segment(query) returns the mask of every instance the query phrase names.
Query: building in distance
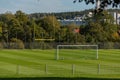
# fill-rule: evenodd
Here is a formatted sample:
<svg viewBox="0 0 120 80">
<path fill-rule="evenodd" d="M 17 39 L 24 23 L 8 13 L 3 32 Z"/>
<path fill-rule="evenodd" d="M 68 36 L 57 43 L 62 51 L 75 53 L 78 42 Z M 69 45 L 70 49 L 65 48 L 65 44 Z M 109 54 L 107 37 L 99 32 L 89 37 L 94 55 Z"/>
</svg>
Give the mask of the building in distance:
<svg viewBox="0 0 120 80">
<path fill-rule="evenodd" d="M 78 26 L 82 25 L 86 25 L 87 23 L 85 19 L 87 19 L 87 17 L 92 17 L 93 13 L 92 15 L 92 12 L 89 12 L 89 14 L 81 16 L 76 16 L 72 19 L 64 19 L 62 20 L 58 19 L 58 20 L 61 24 L 63 26 L 71 24 L 74 24 Z"/>
</svg>

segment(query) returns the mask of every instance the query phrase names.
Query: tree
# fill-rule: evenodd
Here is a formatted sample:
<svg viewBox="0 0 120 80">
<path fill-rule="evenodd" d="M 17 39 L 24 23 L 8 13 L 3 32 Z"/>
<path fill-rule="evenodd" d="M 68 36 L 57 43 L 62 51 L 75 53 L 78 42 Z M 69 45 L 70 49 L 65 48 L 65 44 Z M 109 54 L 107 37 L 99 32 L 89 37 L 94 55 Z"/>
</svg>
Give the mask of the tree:
<svg viewBox="0 0 120 80">
<path fill-rule="evenodd" d="M 92 43 L 97 42 L 102 42 L 107 40 L 105 34 L 104 36 L 104 31 L 102 25 L 100 23 L 96 22 L 90 22 L 88 26 L 87 24 L 83 30 L 81 30 L 82 32 L 86 37 L 86 42 L 94 42 Z"/>
<path fill-rule="evenodd" d="M 18 39 L 25 41 L 23 42 L 32 42 L 34 38 L 34 29 L 37 29 L 33 27 L 36 27 L 34 26 L 35 22 L 31 19 L 31 21 L 28 16 L 28 14 L 27 16 L 24 12 L 20 11 L 16 11 L 15 16 L 15 17 L 18 21 L 20 25 L 19 28 L 18 32 L 17 33 L 18 36 L 19 34 Z"/>
<path fill-rule="evenodd" d="M 67 33 L 66 35 L 67 29 L 66 27 L 61 27 L 57 34 L 56 35 L 58 36 L 55 37 L 55 41 L 60 43 L 63 42 L 63 43 L 66 42 L 66 37 Z"/>
<path fill-rule="evenodd" d="M 40 20 L 41 24 L 40 26 L 45 30 L 48 37 L 49 38 L 56 38 L 54 37 L 58 35 L 56 35 L 60 28 L 60 24 L 57 20 L 55 16 L 48 16 L 44 17 L 41 21 Z"/>
<path fill-rule="evenodd" d="M 15 17 L 12 13 L 8 12 L 10 13 L 7 12 L 7 13 L 0 15 L 0 20 L 2 28 L 2 40 L 6 42 L 7 44 L 9 41 L 9 36 L 10 38 L 9 33 L 9 25 L 10 27 L 9 23 L 11 20 L 12 19 L 16 18 Z"/>
<path fill-rule="evenodd" d="M 102 11 L 103 11 L 106 6 L 111 5 L 113 6 L 111 7 L 118 7 L 119 4 L 120 6 L 120 0 L 99 0 L 101 1 L 100 6 L 101 7 L 97 10 L 94 11 L 98 13 Z M 87 5 L 91 3 L 94 4 L 96 4 L 94 3 L 98 0 L 75 0 L 73 1 L 74 3 L 78 1 L 79 2 L 83 2 L 84 1 Z"/>
<path fill-rule="evenodd" d="M 117 33 L 116 35 L 118 29 L 117 25 L 113 24 L 113 17 L 112 19 L 111 15 L 109 15 L 106 11 L 104 12 L 105 11 L 101 12 L 105 15 L 103 16 L 98 14 L 94 15 L 88 23 L 84 28 L 81 28 L 81 34 L 85 35 L 86 37 L 86 41 L 89 42 L 103 42 L 112 41 L 110 42 L 114 41 L 118 41 L 119 37 Z"/>
<path fill-rule="evenodd" d="M 9 29 L 9 38 L 17 38 L 20 37 L 16 35 L 19 35 L 21 31 L 21 27 L 20 24 L 18 20 L 14 18 L 15 19 L 11 19 L 8 24 L 9 24 L 8 31 Z"/>
<path fill-rule="evenodd" d="M 67 43 L 75 44 L 79 43 L 83 43 L 85 40 L 84 35 L 81 35 L 80 33 L 79 26 L 78 26 L 74 24 L 69 24 L 71 25 L 67 25 L 66 28 L 66 33 L 65 38 L 64 38 Z M 77 28 L 78 31 L 77 32 L 75 31 Z"/>
<path fill-rule="evenodd" d="M 2 28 L 3 22 L 0 22 L 0 42 L 2 39 Z"/>
<path fill-rule="evenodd" d="M 21 24 L 24 22 L 25 23 L 29 22 L 27 21 L 29 20 L 27 15 L 21 11 L 19 10 L 20 11 L 16 11 L 15 15 L 16 19 L 18 19 Z"/>
</svg>

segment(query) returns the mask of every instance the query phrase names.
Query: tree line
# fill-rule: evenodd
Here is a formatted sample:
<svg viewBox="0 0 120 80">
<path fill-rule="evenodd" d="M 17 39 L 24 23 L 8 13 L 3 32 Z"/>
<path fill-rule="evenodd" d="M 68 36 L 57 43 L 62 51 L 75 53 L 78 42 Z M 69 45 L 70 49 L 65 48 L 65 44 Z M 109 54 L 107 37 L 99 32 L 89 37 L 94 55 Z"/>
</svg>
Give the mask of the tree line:
<svg viewBox="0 0 120 80">
<path fill-rule="evenodd" d="M 94 9 L 85 9 L 87 10 L 79 11 L 70 11 L 66 12 L 52 13 L 33 13 L 29 15 L 29 16 L 33 18 L 33 17 L 37 19 L 40 18 L 44 17 L 43 16 L 53 15 L 58 19 L 62 19 L 60 20 L 67 19 L 72 19 L 76 16 L 79 16 L 77 17 L 89 14 L 89 12 L 94 12 Z M 120 13 L 120 9 L 107 9 L 108 12 L 116 12 Z"/>
<path fill-rule="evenodd" d="M 39 18 L 32 16 L 29 14 L 25 14 L 24 12 L 20 11 L 16 11 L 15 15 L 9 12 L 0 15 L 0 40 L 2 44 L 0 44 L 1 47 L 8 48 L 15 48 L 16 46 L 20 48 L 31 48 L 32 46 L 30 43 L 40 42 L 47 43 L 51 42 L 49 39 L 53 40 L 52 42 L 70 44 L 80 44 L 89 43 L 108 42 L 116 42 L 120 41 L 119 29 L 119 25 L 113 24 L 113 18 L 112 16 L 107 14 L 107 12 L 104 12 L 101 14 L 94 15 L 93 17 L 89 18 L 86 19 L 86 25 L 80 26 L 77 25 L 73 23 L 65 26 L 62 26 L 58 21 L 56 16 L 51 14 L 52 15 L 45 15 Z M 24 45 L 28 44 L 27 45 L 27 46 Z M 6 46 L 1 46 L 4 45 Z"/>
</svg>

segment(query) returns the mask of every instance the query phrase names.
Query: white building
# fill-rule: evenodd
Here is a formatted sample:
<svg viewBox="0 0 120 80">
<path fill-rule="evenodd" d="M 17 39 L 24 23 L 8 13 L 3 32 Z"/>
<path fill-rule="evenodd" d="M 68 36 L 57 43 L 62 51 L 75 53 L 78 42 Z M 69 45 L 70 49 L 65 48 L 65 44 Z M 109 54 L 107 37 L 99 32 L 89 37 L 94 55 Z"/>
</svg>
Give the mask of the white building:
<svg viewBox="0 0 120 80">
<path fill-rule="evenodd" d="M 116 24 L 120 25 L 120 13 L 114 12 L 109 13 L 113 16 L 114 20 L 114 24 Z"/>
<path fill-rule="evenodd" d="M 93 15 L 92 11 L 91 13 L 90 11 L 87 16 L 90 17 L 94 16 Z"/>
<path fill-rule="evenodd" d="M 71 19 L 67 19 L 63 20 L 58 20 L 61 24 L 61 25 L 65 26 L 63 25 L 75 24 L 79 26 L 81 25 L 85 25 L 86 24 L 85 21 L 79 19 L 75 19 L 69 20 Z"/>
</svg>

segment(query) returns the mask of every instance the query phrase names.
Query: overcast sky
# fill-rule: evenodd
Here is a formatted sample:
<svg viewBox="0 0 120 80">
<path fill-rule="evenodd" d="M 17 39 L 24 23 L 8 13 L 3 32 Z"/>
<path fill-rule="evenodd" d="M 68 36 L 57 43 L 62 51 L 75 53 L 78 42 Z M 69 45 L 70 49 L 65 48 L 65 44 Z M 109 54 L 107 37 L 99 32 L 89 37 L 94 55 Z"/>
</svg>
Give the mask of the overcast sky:
<svg viewBox="0 0 120 80">
<path fill-rule="evenodd" d="M 13 13 L 14 13 L 18 10 L 22 10 L 24 12 L 29 14 L 30 13 L 41 12 L 39 13 L 44 12 L 59 12 L 74 11 L 78 11 L 87 9 L 94 8 L 95 6 L 91 4 L 92 5 L 85 5 L 85 3 L 75 3 L 74 5 L 73 0 L 0 0 L 0 13 L 4 13 L 8 11 L 9 11 Z"/>
</svg>

